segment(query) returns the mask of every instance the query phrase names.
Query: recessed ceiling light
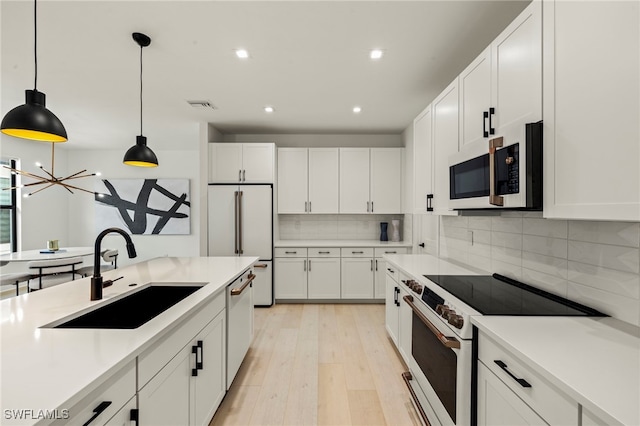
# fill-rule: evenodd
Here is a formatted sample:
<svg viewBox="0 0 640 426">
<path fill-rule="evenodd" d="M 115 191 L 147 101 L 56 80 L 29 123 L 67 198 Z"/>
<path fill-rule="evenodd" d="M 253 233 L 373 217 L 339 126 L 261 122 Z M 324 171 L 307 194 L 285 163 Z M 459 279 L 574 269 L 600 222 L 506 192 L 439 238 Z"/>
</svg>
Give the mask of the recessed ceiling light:
<svg viewBox="0 0 640 426">
<path fill-rule="evenodd" d="M 264 109 L 265 112 L 270 113 L 272 113 L 276 110 L 271 106 L 265 106 Z"/>
<path fill-rule="evenodd" d="M 360 113 L 362 109 L 361 108 L 360 106 L 354 106 L 352 110 L 353 110 L 353 112 L 357 114 L 358 113 Z"/>
<path fill-rule="evenodd" d="M 376 60 L 376 59 L 380 59 L 383 55 L 383 51 L 380 49 L 372 49 L 370 53 L 370 58 Z"/>
<path fill-rule="evenodd" d="M 235 52 L 237 57 L 243 59 L 245 59 L 249 57 L 248 51 L 244 49 L 237 49 Z"/>
</svg>

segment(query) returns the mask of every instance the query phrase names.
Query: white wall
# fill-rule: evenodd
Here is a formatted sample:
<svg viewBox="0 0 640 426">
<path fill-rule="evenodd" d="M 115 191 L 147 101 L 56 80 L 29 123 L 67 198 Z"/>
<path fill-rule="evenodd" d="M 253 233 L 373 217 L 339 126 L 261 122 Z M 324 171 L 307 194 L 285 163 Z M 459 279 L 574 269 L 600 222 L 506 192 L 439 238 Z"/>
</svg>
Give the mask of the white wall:
<svg viewBox="0 0 640 426">
<path fill-rule="evenodd" d="M 442 216 L 440 220 L 440 256 L 456 260 L 492 273 L 496 272 L 589 306 L 618 319 L 636 325 L 640 325 L 640 223 L 551 220 L 542 218 L 540 213 L 503 212 L 501 216 L 491 217 Z"/>
<path fill-rule="evenodd" d="M 69 163 L 72 168 L 79 167 L 102 172 L 101 178 L 186 178 L 190 180 L 191 218 L 191 235 L 136 235 L 132 237 L 137 250 L 138 258 L 127 259 L 124 239 L 116 234 L 110 234 L 102 241 L 102 247 L 116 248 L 120 250 L 118 265 L 125 265 L 160 256 L 200 256 L 201 217 L 200 196 L 202 186 L 200 182 L 200 156 L 197 150 L 154 151 L 158 157 L 160 165 L 152 169 L 127 166 L 122 163 L 123 150 L 77 150 L 69 152 Z M 75 246 L 93 246 L 96 237 L 100 230 L 96 229 L 94 209 L 95 203 L 93 196 L 86 194 L 73 196 L 69 201 L 68 218 L 69 227 L 68 244 Z"/>
</svg>

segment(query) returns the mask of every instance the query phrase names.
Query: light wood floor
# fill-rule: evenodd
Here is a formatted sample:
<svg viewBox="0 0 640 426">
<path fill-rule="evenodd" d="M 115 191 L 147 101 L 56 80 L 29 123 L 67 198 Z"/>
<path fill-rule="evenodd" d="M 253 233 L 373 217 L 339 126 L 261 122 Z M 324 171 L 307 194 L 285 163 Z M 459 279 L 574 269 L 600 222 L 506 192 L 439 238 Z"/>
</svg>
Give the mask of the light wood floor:
<svg viewBox="0 0 640 426">
<path fill-rule="evenodd" d="M 384 305 L 280 304 L 267 309 L 255 309 L 255 339 L 231 388 L 209 426 L 227 425 L 418 425 L 419 421 L 410 400 L 410 395 L 401 377 L 406 368 L 387 335 L 384 324 Z"/>
</svg>

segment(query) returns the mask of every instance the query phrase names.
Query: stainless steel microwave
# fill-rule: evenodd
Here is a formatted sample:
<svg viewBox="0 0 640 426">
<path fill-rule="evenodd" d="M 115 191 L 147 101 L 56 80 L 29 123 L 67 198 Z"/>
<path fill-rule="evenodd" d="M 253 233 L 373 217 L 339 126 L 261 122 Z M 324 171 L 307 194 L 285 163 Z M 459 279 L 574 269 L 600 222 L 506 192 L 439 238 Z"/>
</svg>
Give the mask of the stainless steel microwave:
<svg viewBox="0 0 640 426">
<path fill-rule="evenodd" d="M 522 140 L 507 140 L 502 137 L 490 139 L 487 152 L 478 155 L 477 151 L 461 151 L 449 157 L 450 194 L 449 207 L 455 210 L 474 209 L 493 209 L 497 208 L 529 210 L 542 210 L 542 122 L 526 124 Z"/>
</svg>

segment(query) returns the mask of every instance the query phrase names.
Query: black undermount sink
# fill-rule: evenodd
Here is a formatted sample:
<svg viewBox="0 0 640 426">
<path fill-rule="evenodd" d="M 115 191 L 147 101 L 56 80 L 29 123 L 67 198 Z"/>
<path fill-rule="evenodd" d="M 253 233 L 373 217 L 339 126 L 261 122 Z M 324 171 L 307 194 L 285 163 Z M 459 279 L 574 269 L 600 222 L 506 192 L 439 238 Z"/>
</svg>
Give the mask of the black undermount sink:
<svg viewBox="0 0 640 426">
<path fill-rule="evenodd" d="M 53 328 L 113 329 L 133 329 L 139 327 L 187 297 L 202 287 L 202 285 L 151 285 L 143 289 L 74 318 L 54 326 Z"/>
</svg>

